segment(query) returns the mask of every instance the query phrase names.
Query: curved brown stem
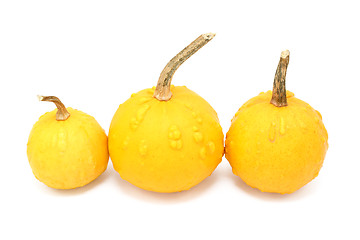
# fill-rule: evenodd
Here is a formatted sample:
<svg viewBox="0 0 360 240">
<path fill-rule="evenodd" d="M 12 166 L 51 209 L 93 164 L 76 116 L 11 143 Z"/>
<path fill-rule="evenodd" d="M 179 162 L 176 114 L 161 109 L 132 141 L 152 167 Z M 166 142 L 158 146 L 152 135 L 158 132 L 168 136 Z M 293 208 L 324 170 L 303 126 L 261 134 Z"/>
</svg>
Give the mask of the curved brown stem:
<svg viewBox="0 0 360 240">
<path fill-rule="evenodd" d="M 63 121 L 69 118 L 70 117 L 70 113 L 67 110 L 65 106 L 60 100 L 60 99 L 54 96 L 38 96 L 38 97 L 40 101 L 44 101 L 53 102 L 56 106 L 58 110 L 56 114 L 56 120 L 61 121 Z"/>
<path fill-rule="evenodd" d="M 289 63 L 289 54 L 290 54 L 289 50 L 284 50 L 281 54 L 280 60 L 277 68 L 274 80 L 273 87 L 272 98 L 270 102 L 272 104 L 277 107 L 282 107 L 287 106 L 286 87 L 285 83 L 286 77 L 287 68 Z"/>
<path fill-rule="evenodd" d="M 215 34 L 211 33 L 206 33 L 208 34 L 203 34 L 186 47 L 173 58 L 169 62 L 165 67 L 161 73 L 154 93 L 154 97 L 161 101 L 167 101 L 173 96 L 170 90 L 171 82 L 172 78 L 175 72 L 180 66 L 183 63 L 196 52 L 207 43 L 215 37 Z"/>
</svg>

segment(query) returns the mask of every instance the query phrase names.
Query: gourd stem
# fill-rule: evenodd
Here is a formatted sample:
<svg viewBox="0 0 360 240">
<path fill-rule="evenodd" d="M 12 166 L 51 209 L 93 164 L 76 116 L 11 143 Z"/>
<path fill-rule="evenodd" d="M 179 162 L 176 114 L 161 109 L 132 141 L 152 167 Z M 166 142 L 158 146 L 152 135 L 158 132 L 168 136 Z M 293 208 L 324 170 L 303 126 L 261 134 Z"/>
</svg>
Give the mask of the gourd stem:
<svg viewBox="0 0 360 240">
<path fill-rule="evenodd" d="M 281 54 L 280 60 L 277 68 L 274 80 L 273 87 L 272 98 L 270 102 L 272 104 L 277 107 L 282 107 L 287 106 L 286 87 L 285 83 L 288 64 L 289 64 L 289 54 L 290 54 L 289 50 L 284 50 Z"/>
<path fill-rule="evenodd" d="M 170 90 L 171 82 L 172 78 L 175 72 L 180 66 L 183 63 L 196 52 L 207 43 L 215 37 L 215 34 L 211 33 L 206 33 L 208 34 L 203 34 L 196 39 L 186 47 L 173 58 L 169 62 L 165 67 L 161 73 L 154 93 L 155 98 L 161 101 L 167 101 L 173 96 Z"/>
<path fill-rule="evenodd" d="M 69 118 L 70 117 L 70 113 L 67 110 L 65 106 L 60 100 L 60 99 L 54 96 L 38 96 L 39 100 L 40 101 L 44 101 L 53 102 L 56 106 L 58 110 L 56 114 L 56 120 L 61 121 L 63 121 Z"/>
</svg>

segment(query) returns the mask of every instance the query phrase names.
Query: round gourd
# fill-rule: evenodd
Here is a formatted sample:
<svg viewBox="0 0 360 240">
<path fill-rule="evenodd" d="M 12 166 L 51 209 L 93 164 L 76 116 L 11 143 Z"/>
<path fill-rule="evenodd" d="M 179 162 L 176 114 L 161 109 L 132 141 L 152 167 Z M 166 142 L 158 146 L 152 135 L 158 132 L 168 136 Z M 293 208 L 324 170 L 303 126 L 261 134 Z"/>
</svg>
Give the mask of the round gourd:
<svg viewBox="0 0 360 240">
<path fill-rule="evenodd" d="M 55 103 L 58 109 L 44 114 L 39 119 L 32 128 L 28 141 L 27 148 L 27 154 L 30 165 L 35 176 L 38 180 L 50 187 L 58 189 L 71 189 L 83 186 L 94 180 L 106 170 L 109 158 L 107 146 L 107 137 L 104 131 L 94 118 L 80 111 L 70 108 L 66 108 L 57 97 L 49 96 L 47 97 L 39 96 L 40 101 L 50 101 Z"/>
<path fill-rule="evenodd" d="M 301 188 L 317 176 L 323 163 L 328 146 L 328 135 L 319 112 L 313 109 L 310 105 L 299 99 L 295 98 L 292 92 L 286 91 L 285 86 L 286 71 L 289 60 L 289 51 L 283 51 L 281 56 L 275 77 L 273 91 L 262 93 L 246 102 L 238 111 L 232 120 L 230 128 L 226 136 L 225 149 L 225 155 L 232 167 L 233 173 L 241 178 L 249 185 L 264 192 L 291 193 Z"/>
<path fill-rule="evenodd" d="M 223 154 L 223 133 L 216 113 L 206 101 L 198 95 L 185 87 L 176 87 L 171 85 L 171 79 L 175 71 L 183 62 L 214 37 L 214 34 L 203 34 L 170 61 L 161 74 L 156 88 L 145 89 L 133 95 L 127 101 L 120 105 L 112 120 L 109 132 L 109 152 L 114 167 L 121 177 L 136 186 L 146 190 L 158 192 L 175 192 L 187 190 L 196 185 L 210 175 L 221 161 Z"/>
</svg>

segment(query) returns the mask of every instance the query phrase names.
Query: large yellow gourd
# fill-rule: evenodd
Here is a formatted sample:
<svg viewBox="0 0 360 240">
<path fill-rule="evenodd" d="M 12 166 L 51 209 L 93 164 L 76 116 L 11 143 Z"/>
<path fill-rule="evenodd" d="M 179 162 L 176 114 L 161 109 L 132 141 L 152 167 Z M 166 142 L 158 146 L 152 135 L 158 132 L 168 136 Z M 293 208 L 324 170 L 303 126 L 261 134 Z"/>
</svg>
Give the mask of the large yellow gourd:
<svg viewBox="0 0 360 240">
<path fill-rule="evenodd" d="M 210 175 L 221 161 L 223 154 L 223 133 L 216 113 L 206 101 L 198 95 L 185 87 L 170 86 L 172 75 L 179 66 L 183 62 L 214 36 L 210 34 L 204 34 L 196 40 L 171 60 L 162 73 L 156 88 L 146 89 L 132 95 L 130 99 L 120 105 L 113 118 L 109 132 L 109 152 L 114 167 L 119 173 L 122 178 L 143 189 L 158 192 L 175 192 L 187 190 L 196 185 Z"/>
<path fill-rule="evenodd" d="M 263 93 L 251 99 L 240 108 L 233 119 L 226 137 L 226 144 L 225 154 L 233 169 L 233 173 L 242 178 L 247 184 L 264 192 L 291 193 L 299 189 L 317 176 L 323 163 L 328 146 L 328 136 L 319 112 L 313 109 L 310 105 L 299 99 L 295 98 L 292 92 L 286 91 L 285 86 L 286 69 L 289 61 L 289 51 L 283 51 L 274 82 L 274 90 Z"/>
<path fill-rule="evenodd" d="M 40 100 L 54 102 L 59 109 L 43 114 L 32 128 L 28 141 L 27 148 L 28 159 L 33 172 L 37 179 L 50 187 L 58 189 L 71 189 L 83 186 L 94 180 L 106 170 L 109 158 L 107 146 L 107 137 L 104 131 L 94 118 L 80 111 L 70 108 L 66 108 L 57 97 L 41 97 Z"/>
</svg>

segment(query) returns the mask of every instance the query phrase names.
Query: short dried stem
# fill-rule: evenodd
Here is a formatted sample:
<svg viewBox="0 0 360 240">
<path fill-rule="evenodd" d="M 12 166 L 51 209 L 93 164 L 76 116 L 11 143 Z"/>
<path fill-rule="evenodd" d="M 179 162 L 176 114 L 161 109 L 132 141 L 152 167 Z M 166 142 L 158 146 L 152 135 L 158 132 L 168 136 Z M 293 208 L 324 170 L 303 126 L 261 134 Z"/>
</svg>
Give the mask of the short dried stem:
<svg viewBox="0 0 360 240">
<path fill-rule="evenodd" d="M 196 52 L 207 43 L 214 38 L 215 34 L 211 33 L 206 33 L 208 34 L 203 34 L 186 47 L 173 58 L 170 61 L 165 67 L 161 73 L 154 93 L 154 97 L 161 101 L 167 101 L 173 96 L 170 90 L 171 82 L 172 78 L 175 72 L 180 66 L 183 63 Z"/>
<path fill-rule="evenodd" d="M 282 107 L 287 106 L 286 87 L 285 83 L 288 64 L 289 64 L 289 56 L 290 52 L 287 50 L 281 53 L 280 61 L 279 62 L 276 72 L 273 85 L 272 99 L 271 99 L 270 103 L 277 107 Z"/>
<path fill-rule="evenodd" d="M 70 117 L 70 113 L 69 113 L 64 105 L 60 100 L 60 99 L 54 96 L 38 96 L 38 97 L 40 101 L 44 101 L 53 102 L 56 106 L 58 110 L 56 114 L 56 120 L 61 121 L 63 121 L 69 118 Z"/>
</svg>

